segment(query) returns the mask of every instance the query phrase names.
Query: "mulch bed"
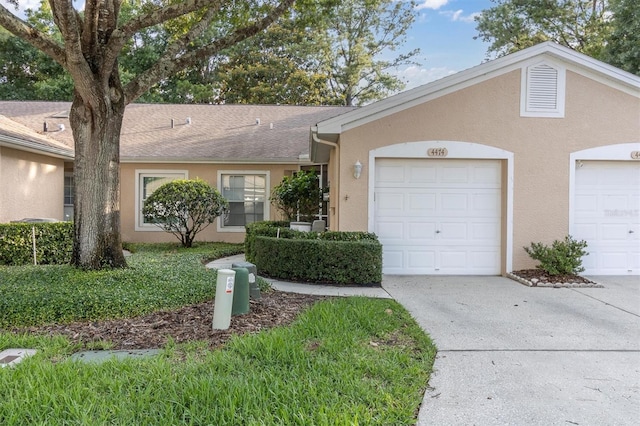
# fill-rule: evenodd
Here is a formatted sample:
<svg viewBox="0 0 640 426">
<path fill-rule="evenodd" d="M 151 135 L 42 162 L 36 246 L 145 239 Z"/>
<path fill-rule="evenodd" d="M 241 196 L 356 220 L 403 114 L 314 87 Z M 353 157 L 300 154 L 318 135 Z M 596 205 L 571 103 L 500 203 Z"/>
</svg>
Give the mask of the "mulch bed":
<svg viewBox="0 0 640 426">
<path fill-rule="evenodd" d="M 593 287 L 602 288 L 603 286 L 582 276 L 569 274 L 567 275 L 551 275 L 540 269 L 526 269 L 524 270 L 514 271 L 508 274 L 509 277 L 525 285 L 533 287 L 573 288 Z"/>
<path fill-rule="evenodd" d="M 243 315 L 232 316 L 230 328 L 226 330 L 212 330 L 214 302 L 210 301 L 185 307 L 175 310 L 156 312 L 148 315 L 132 318 L 91 322 L 79 322 L 67 324 L 56 324 L 37 327 L 16 328 L 11 331 L 18 333 L 30 333 L 42 335 L 62 335 L 84 346 L 92 342 L 107 341 L 113 343 L 113 349 L 150 349 L 163 347 L 170 338 L 177 343 L 199 340 L 208 342 L 210 348 L 217 348 L 227 342 L 231 336 L 247 333 L 251 333 L 291 323 L 301 312 L 319 300 L 328 298 L 323 296 L 290 293 L 275 291 L 270 291 L 262 294 L 261 300 L 250 301 L 250 313 Z"/>
</svg>

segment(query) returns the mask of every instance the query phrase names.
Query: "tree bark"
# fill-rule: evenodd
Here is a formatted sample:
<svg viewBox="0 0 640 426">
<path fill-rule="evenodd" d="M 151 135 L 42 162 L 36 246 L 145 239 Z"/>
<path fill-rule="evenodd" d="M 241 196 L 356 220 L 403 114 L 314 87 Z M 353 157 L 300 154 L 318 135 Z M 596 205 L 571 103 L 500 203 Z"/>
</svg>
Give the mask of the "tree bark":
<svg viewBox="0 0 640 426">
<path fill-rule="evenodd" d="M 126 262 L 123 254 L 120 230 L 120 216 L 119 193 L 120 180 L 119 161 L 120 134 L 125 107 L 122 95 L 113 99 L 107 94 L 87 102 L 76 93 L 70 113 L 70 123 L 73 131 L 75 143 L 75 157 L 74 170 L 76 187 L 75 192 L 74 225 L 75 235 L 72 262 L 75 266 L 85 269 L 96 269 L 126 267 Z"/>
</svg>

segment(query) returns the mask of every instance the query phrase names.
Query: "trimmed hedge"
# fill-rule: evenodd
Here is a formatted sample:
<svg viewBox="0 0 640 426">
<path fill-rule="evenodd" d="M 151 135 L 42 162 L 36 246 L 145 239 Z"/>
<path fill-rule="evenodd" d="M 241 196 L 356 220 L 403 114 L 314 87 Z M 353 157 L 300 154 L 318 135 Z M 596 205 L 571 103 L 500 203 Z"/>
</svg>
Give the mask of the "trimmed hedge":
<svg viewBox="0 0 640 426">
<path fill-rule="evenodd" d="M 245 258 L 256 265 L 260 273 L 276 278 L 339 284 L 380 284 L 382 277 L 382 248 L 375 234 L 363 232 L 327 232 L 319 233 L 290 230 L 288 222 L 265 222 L 252 223 L 246 227 L 245 248 Z"/>
<path fill-rule="evenodd" d="M 38 264 L 69 264 L 72 256 L 73 236 L 74 231 L 72 222 L 58 222 L 56 223 L 22 223 L 0 224 L 0 265 L 22 265 L 33 264 L 33 247 L 32 234 L 35 227 L 36 245 L 36 259 Z"/>
<path fill-rule="evenodd" d="M 380 284 L 382 277 L 382 247 L 379 242 L 367 240 L 361 241 L 330 241 L 318 239 L 288 239 L 257 236 L 255 243 L 255 262 L 260 273 L 271 277 L 303 281 L 344 284 Z"/>
</svg>

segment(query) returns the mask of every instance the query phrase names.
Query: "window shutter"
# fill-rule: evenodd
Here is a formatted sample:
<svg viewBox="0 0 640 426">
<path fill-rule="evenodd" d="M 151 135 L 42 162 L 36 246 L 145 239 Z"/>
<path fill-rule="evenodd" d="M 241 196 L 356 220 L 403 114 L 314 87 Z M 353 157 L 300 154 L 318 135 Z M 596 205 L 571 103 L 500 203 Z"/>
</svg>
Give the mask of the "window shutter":
<svg viewBox="0 0 640 426">
<path fill-rule="evenodd" d="M 527 111 L 556 111 L 558 107 L 558 71 L 547 65 L 540 65 L 529 68 L 528 81 Z"/>
</svg>

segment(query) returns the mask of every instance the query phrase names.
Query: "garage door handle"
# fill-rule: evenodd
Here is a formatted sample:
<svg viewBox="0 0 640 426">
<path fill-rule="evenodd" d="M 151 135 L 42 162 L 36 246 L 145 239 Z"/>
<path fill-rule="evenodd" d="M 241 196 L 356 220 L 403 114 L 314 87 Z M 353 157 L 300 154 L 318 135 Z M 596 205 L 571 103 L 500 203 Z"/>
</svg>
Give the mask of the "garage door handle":
<svg viewBox="0 0 640 426">
<path fill-rule="evenodd" d="M 631 234 L 635 232 L 633 230 L 629 230 L 628 233 Z"/>
<path fill-rule="evenodd" d="M 434 231 L 437 233 L 435 234 L 438 234 L 442 232 L 439 230 Z"/>
</svg>

